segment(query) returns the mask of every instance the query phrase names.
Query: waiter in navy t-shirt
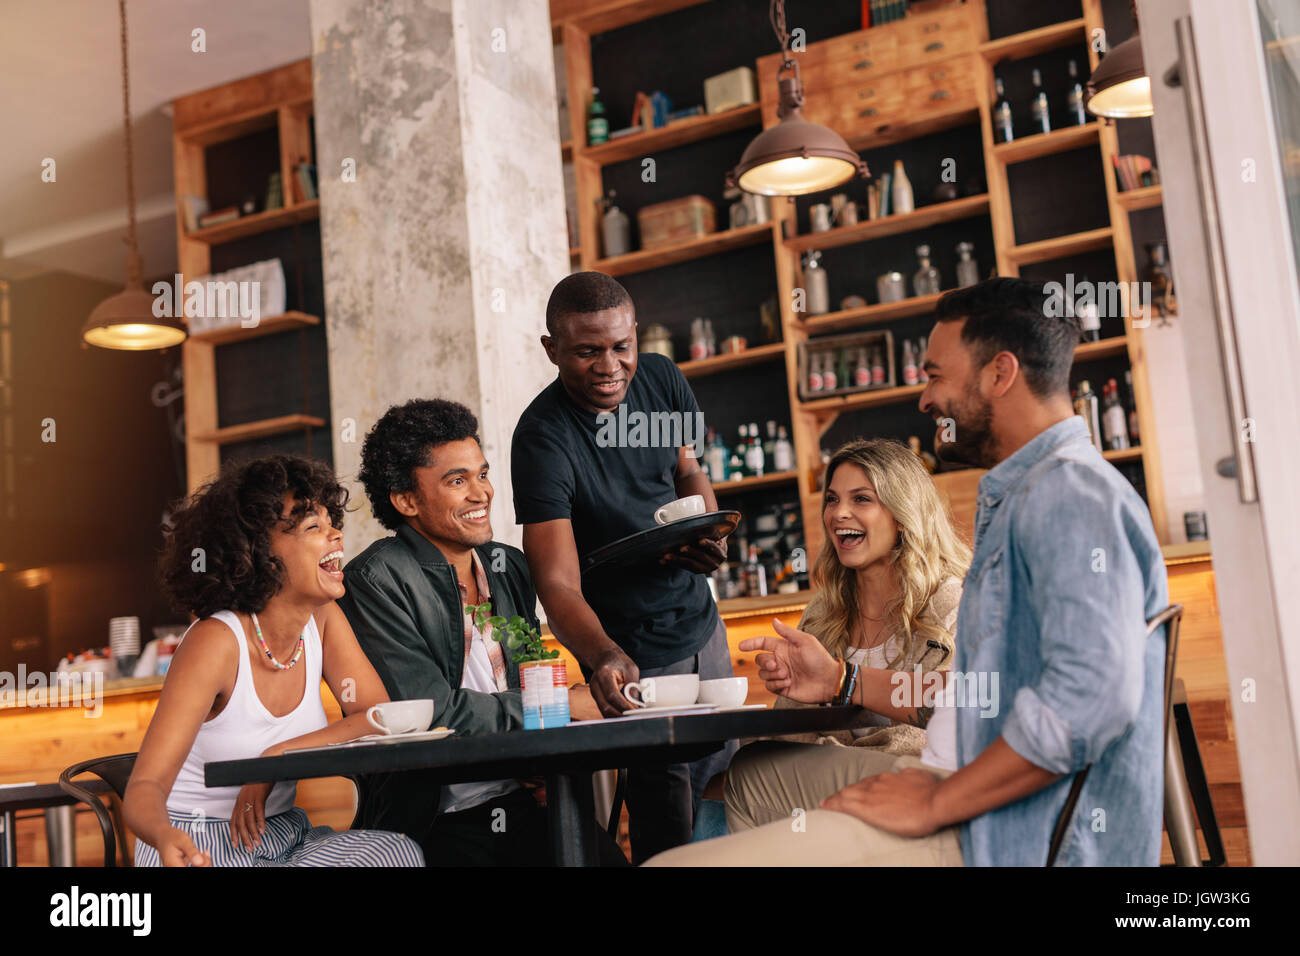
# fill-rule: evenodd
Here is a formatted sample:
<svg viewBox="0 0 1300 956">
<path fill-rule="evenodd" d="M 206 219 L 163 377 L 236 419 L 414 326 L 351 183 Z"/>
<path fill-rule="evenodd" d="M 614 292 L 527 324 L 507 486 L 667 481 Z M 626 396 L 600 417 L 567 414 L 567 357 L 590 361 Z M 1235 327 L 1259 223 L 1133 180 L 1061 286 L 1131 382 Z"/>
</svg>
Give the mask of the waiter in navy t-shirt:
<svg viewBox="0 0 1300 956">
<path fill-rule="evenodd" d="M 717 511 L 716 498 L 698 456 L 703 449 L 702 416 L 684 376 L 672 361 L 653 353 L 638 357 L 635 310 L 628 292 L 615 279 L 598 272 L 579 272 L 562 279 L 549 297 L 542 346 L 560 374 L 524 411 L 513 434 L 511 469 L 517 521 L 524 525 L 523 546 L 536 590 L 554 634 L 580 661 L 604 717 L 619 716 L 631 707 L 620 688 L 643 677 L 696 673 L 704 680 L 734 676 L 724 628 L 704 577 L 726 559 L 725 542 L 701 539 L 647 571 L 612 570 L 580 574 L 580 557 L 623 537 L 653 527 L 655 509 L 677 498 L 700 494 L 708 511 Z M 725 770 L 736 747 L 734 741 L 721 752 L 691 764 L 630 769 L 626 796 L 634 864 L 691 839 L 694 814 L 701 793 L 712 776 Z"/>
</svg>

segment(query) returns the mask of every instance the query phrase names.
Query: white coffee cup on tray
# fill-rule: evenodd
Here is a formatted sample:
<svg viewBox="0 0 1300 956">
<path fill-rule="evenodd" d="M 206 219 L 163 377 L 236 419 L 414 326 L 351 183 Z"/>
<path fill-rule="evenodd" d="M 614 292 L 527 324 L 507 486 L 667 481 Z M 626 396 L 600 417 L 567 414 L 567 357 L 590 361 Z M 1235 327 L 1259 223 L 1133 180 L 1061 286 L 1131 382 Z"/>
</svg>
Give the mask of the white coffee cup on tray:
<svg viewBox="0 0 1300 956">
<path fill-rule="evenodd" d="M 723 709 L 738 708 L 746 703 L 749 689 L 747 677 L 735 677 L 700 681 L 698 701 L 703 704 L 714 704 Z"/>
<path fill-rule="evenodd" d="M 371 706 L 366 712 L 367 722 L 382 734 L 391 735 L 428 730 L 434 715 L 434 701 L 430 699 L 414 699 L 401 701 L 390 701 Z"/>
<path fill-rule="evenodd" d="M 660 507 L 654 514 L 654 519 L 658 525 L 663 525 L 689 517 L 705 514 L 706 510 L 703 496 L 698 494 L 676 499 Z"/>
<path fill-rule="evenodd" d="M 660 708 L 689 706 L 697 702 L 700 684 L 698 675 L 671 675 L 643 678 L 639 681 L 626 684 L 622 689 L 624 697 L 636 708 Z M 632 696 L 632 691 L 636 691 L 636 697 Z"/>
</svg>

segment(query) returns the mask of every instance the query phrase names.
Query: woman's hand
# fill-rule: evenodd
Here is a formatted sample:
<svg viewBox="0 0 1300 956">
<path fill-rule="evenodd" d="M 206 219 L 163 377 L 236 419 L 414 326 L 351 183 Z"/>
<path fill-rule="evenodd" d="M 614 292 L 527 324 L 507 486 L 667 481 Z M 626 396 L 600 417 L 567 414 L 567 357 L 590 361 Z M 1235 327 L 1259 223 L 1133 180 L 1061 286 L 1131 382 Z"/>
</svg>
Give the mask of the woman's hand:
<svg viewBox="0 0 1300 956">
<path fill-rule="evenodd" d="M 250 851 L 260 846 L 260 837 L 265 831 L 265 823 L 264 808 L 266 799 L 273 787 L 273 783 L 250 783 L 243 786 L 237 795 L 232 815 L 231 824 L 232 844 L 236 847 L 243 845 Z"/>
<path fill-rule="evenodd" d="M 842 662 L 832 656 L 815 636 L 788 626 L 774 618 L 773 625 L 779 637 L 750 638 L 739 643 L 741 651 L 762 651 L 756 658 L 761 677 L 769 691 L 802 703 L 819 703 L 832 700 L 839 691 L 842 678 Z"/>
<path fill-rule="evenodd" d="M 196 849 L 190 836 L 184 830 L 171 826 L 164 834 L 156 848 L 162 865 L 170 867 L 199 866 L 206 867 L 211 866 L 211 861 L 207 855 Z"/>
</svg>

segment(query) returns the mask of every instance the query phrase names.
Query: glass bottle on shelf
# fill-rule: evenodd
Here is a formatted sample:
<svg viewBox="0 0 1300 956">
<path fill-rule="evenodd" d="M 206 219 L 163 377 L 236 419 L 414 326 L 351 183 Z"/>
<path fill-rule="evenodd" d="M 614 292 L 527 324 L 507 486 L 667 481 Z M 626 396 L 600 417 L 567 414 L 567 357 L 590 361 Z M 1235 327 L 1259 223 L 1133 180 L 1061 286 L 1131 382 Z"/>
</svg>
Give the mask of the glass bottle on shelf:
<svg viewBox="0 0 1300 956">
<path fill-rule="evenodd" d="M 591 91 L 591 97 L 587 112 L 587 137 L 589 146 L 599 145 L 608 141 L 609 127 L 605 107 L 600 98 L 599 89 L 594 86 Z"/>
<path fill-rule="evenodd" d="M 717 354 L 716 345 L 716 336 L 710 319 L 706 317 L 703 321 L 703 339 L 705 347 L 705 357 L 712 357 Z"/>
<path fill-rule="evenodd" d="M 913 190 L 901 160 L 894 160 L 891 183 L 892 205 L 891 214 L 901 214 L 913 212 L 915 208 Z"/>
<path fill-rule="evenodd" d="M 765 596 L 767 592 L 766 570 L 759 560 L 759 553 L 757 545 L 749 544 L 747 562 L 744 567 L 744 574 L 746 585 L 746 597 Z"/>
<path fill-rule="evenodd" d="M 1069 92 L 1067 98 L 1067 118 L 1074 125 L 1084 125 L 1088 122 L 1084 106 L 1084 92 L 1078 76 L 1077 62 L 1072 58 L 1068 63 L 1068 71 L 1070 83 Z"/>
<path fill-rule="evenodd" d="M 937 466 L 937 460 L 934 455 L 922 449 L 920 438 L 916 436 L 909 436 L 908 441 L 908 445 L 910 450 L 921 462 L 926 471 L 931 474 L 935 473 Z"/>
<path fill-rule="evenodd" d="M 1082 380 L 1079 384 L 1073 404 L 1075 413 L 1083 418 L 1089 430 L 1092 442 L 1099 452 L 1104 451 L 1099 418 L 1098 400 L 1091 388 L 1088 380 Z"/>
<path fill-rule="evenodd" d="M 997 99 L 992 115 L 993 123 L 993 133 L 995 143 L 1009 142 L 1014 139 L 1014 132 L 1012 110 L 1006 97 L 1003 83 L 1000 77 L 995 79 Z"/>
<path fill-rule="evenodd" d="M 730 469 L 730 478 L 733 479 L 750 476 L 754 473 L 749 470 L 748 442 L 748 426 L 742 424 L 738 430 L 738 440 L 733 452 Z"/>
<path fill-rule="evenodd" d="M 928 345 L 927 337 L 921 336 L 916 352 L 918 367 L 918 377 L 920 383 L 926 383 L 929 379 L 924 366 L 925 358 Z"/>
<path fill-rule="evenodd" d="M 803 256 L 804 280 L 806 288 L 806 313 L 810 315 L 821 315 L 830 312 L 829 283 L 827 273 L 820 263 L 821 253 L 816 250 L 811 250 Z"/>
<path fill-rule="evenodd" d="M 902 352 L 902 372 L 903 384 L 909 386 L 919 384 L 919 375 L 913 343 L 909 340 L 904 340 Z"/>
<path fill-rule="evenodd" d="M 601 223 L 603 253 L 606 258 L 622 255 L 631 251 L 630 242 L 630 219 L 616 204 L 616 190 L 610 189 L 602 203 L 605 208 Z"/>
<path fill-rule="evenodd" d="M 794 470 L 794 451 L 793 446 L 789 439 L 785 426 L 779 426 L 777 438 L 774 448 L 774 470 L 778 472 L 787 472 Z"/>
<path fill-rule="evenodd" d="M 837 371 L 837 380 L 842 388 L 849 387 L 852 383 L 851 373 L 846 346 L 841 346 L 838 352 Z"/>
<path fill-rule="evenodd" d="M 762 448 L 764 459 L 764 467 L 765 473 L 770 473 L 776 470 L 775 461 L 775 448 L 777 440 L 777 426 L 775 421 L 770 420 L 766 422 L 766 436 L 762 444 Z"/>
<path fill-rule="evenodd" d="M 930 264 L 930 245 L 922 244 L 915 249 L 919 262 L 919 267 L 913 278 L 914 291 L 916 296 L 922 296 L 940 293 L 940 275 L 937 269 Z"/>
<path fill-rule="evenodd" d="M 867 386 L 871 384 L 871 372 L 870 365 L 867 358 L 865 347 L 860 347 L 856 353 L 853 374 L 853 385 L 859 387 Z"/>
<path fill-rule="evenodd" d="M 1047 97 L 1042 85 L 1041 72 L 1035 68 L 1032 73 L 1032 83 L 1035 91 L 1031 104 L 1031 110 L 1034 133 L 1047 133 L 1051 131 L 1050 114 Z"/>
<path fill-rule="evenodd" d="M 957 287 L 962 288 L 979 283 L 979 273 L 978 264 L 971 258 L 974 248 L 973 244 L 969 242 L 960 242 L 956 248 L 959 258 L 956 266 L 957 278 Z"/>
<path fill-rule="evenodd" d="M 1117 381 L 1113 378 L 1108 380 L 1103 389 L 1102 424 L 1106 448 L 1110 450 L 1122 450 L 1130 447 L 1127 429 L 1126 414 L 1119 401 Z"/>
<path fill-rule="evenodd" d="M 833 391 L 842 386 L 837 377 L 837 373 L 829 352 L 823 352 L 821 355 L 823 362 L 822 381 L 823 379 L 823 390 L 828 392 Z"/>
<path fill-rule="evenodd" d="M 1081 341 L 1086 342 L 1094 342 L 1100 340 L 1100 316 L 1098 307 L 1095 299 L 1091 293 L 1092 285 L 1085 274 L 1080 284 L 1085 291 L 1075 304 L 1075 313 L 1079 320 Z"/>
<path fill-rule="evenodd" d="M 757 423 L 750 423 L 748 429 L 750 440 L 745 453 L 746 471 L 755 476 L 761 476 L 764 472 L 764 456 L 763 449 L 759 436 Z"/>
<path fill-rule="evenodd" d="M 1135 399 L 1131 369 L 1125 371 L 1125 394 L 1124 399 L 1128 422 L 1128 431 L 1131 447 L 1137 447 L 1140 443 L 1140 435 L 1139 422 Z"/>
<path fill-rule="evenodd" d="M 883 351 L 879 346 L 873 349 L 871 363 L 871 377 L 873 386 L 882 386 L 886 384 L 886 374 L 885 359 Z"/>
<path fill-rule="evenodd" d="M 705 341 L 704 322 L 702 318 L 692 319 L 690 336 L 689 356 L 692 361 L 703 360 L 708 354 L 707 345 Z"/>
<path fill-rule="evenodd" d="M 818 393 L 824 390 L 825 386 L 819 353 L 812 353 L 808 359 L 808 376 L 807 389 L 809 393 Z"/>
</svg>

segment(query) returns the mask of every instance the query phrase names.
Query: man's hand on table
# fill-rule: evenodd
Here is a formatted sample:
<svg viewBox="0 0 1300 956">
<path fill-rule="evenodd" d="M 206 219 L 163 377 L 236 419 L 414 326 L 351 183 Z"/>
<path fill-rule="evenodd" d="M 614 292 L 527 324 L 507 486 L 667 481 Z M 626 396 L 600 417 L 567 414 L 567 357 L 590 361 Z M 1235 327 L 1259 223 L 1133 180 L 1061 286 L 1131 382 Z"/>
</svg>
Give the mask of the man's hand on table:
<svg viewBox="0 0 1300 956">
<path fill-rule="evenodd" d="M 761 677 L 769 691 L 802 703 L 820 703 L 832 700 L 839 691 L 843 673 L 842 662 L 832 656 L 815 636 L 788 626 L 774 618 L 773 625 L 779 637 L 764 637 L 747 639 L 738 644 L 741 651 L 760 651 L 756 659 Z"/>
<path fill-rule="evenodd" d="M 660 563 L 673 565 L 695 573 L 709 574 L 725 561 L 727 556 L 726 539 L 714 539 L 702 538 L 694 543 L 681 546 L 678 551 L 660 557 Z"/>
<path fill-rule="evenodd" d="M 622 694 L 622 687 L 639 679 L 639 667 L 620 649 L 615 645 L 593 661 L 590 682 L 590 693 L 602 717 L 619 717 L 632 706 Z"/>
<path fill-rule="evenodd" d="M 923 769 L 912 767 L 896 772 L 888 772 L 869 777 L 834 794 L 820 803 L 823 809 L 846 813 L 882 830 L 906 837 L 922 837 L 935 833 L 940 827 L 935 812 L 935 795 L 941 782 L 939 778 Z"/>
<path fill-rule="evenodd" d="M 583 720 L 593 720 L 602 718 L 601 710 L 594 699 L 590 685 L 579 684 L 569 688 L 569 706 L 571 719 L 576 721 Z"/>
</svg>

